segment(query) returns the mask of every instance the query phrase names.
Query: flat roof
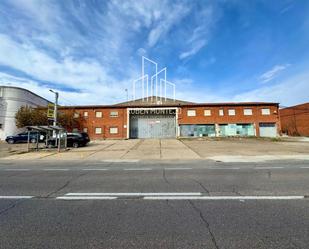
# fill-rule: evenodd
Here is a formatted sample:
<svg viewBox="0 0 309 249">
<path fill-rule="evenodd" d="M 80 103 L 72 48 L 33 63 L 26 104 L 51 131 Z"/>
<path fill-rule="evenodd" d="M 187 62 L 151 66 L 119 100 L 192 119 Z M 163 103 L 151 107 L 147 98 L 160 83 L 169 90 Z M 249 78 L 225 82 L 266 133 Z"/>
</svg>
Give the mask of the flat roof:
<svg viewBox="0 0 309 249">
<path fill-rule="evenodd" d="M 273 102 L 222 102 L 220 103 L 194 103 L 180 104 L 174 103 L 176 104 L 163 104 L 165 103 L 159 104 L 145 105 L 139 104 L 135 105 L 129 104 L 130 105 L 125 104 L 109 105 L 88 105 L 66 106 L 59 106 L 59 109 L 97 109 L 101 108 L 104 109 L 108 108 L 111 109 L 132 108 L 150 108 L 171 107 L 188 107 L 217 106 L 259 106 L 274 105 L 278 107 L 279 103 Z"/>
</svg>

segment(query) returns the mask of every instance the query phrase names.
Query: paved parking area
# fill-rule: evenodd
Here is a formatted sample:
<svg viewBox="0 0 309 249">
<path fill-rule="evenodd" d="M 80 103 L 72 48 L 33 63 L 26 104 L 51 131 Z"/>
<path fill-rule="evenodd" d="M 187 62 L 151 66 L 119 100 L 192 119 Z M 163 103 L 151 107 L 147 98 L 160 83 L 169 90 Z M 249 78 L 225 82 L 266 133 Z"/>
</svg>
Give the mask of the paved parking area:
<svg viewBox="0 0 309 249">
<path fill-rule="evenodd" d="M 108 140 L 91 142 L 88 146 L 75 149 L 60 153 L 54 150 L 48 151 L 43 151 L 19 154 L 11 155 L 4 157 L 7 159 L 25 160 L 26 159 L 47 159 L 54 160 L 58 159 L 65 160 L 91 160 L 95 161 L 106 160 L 121 160 L 125 161 L 136 160 L 172 160 L 211 159 L 217 161 L 258 161 L 284 159 L 292 159 L 309 160 L 309 142 L 305 141 L 275 141 L 260 139 L 252 139 L 239 138 L 235 139 L 212 139 L 208 140 L 186 139 L 182 140 L 172 139 L 145 139 L 123 140 Z"/>
</svg>

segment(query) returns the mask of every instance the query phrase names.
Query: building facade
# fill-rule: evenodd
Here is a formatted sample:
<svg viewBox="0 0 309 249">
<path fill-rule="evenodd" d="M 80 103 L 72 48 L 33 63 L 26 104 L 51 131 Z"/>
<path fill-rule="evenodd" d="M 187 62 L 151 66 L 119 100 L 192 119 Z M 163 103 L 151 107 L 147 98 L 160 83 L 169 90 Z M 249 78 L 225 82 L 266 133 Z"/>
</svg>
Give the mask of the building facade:
<svg viewBox="0 0 309 249">
<path fill-rule="evenodd" d="M 278 103 L 257 102 L 239 103 L 196 103 L 162 98 L 159 102 L 156 97 L 149 97 L 146 99 L 141 99 L 122 103 L 114 105 L 74 106 L 60 107 L 59 111 L 65 112 L 74 110 L 74 116 L 78 121 L 79 126 L 72 129 L 75 131 L 82 131 L 87 132 L 92 139 L 119 139 L 142 138 L 164 138 L 187 137 L 213 137 L 236 136 L 248 136 L 277 137 L 280 131 L 280 120 L 278 110 Z"/>
<path fill-rule="evenodd" d="M 288 135 L 293 136 L 309 136 L 309 103 L 305 103 L 303 104 L 302 104 L 286 108 L 284 108 L 279 110 L 282 128 L 282 132 Z"/>
<path fill-rule="evenodd" d="M 28 90 L 21 88 L 17 87 L 5 86 L 0 86 L 0 139 L 3 140 L 9 135 L 14 135 L 17 133 L 22 131 L 22 129 L 18 129 L 15 124 L 15 115 L 21 106 L 26 106 L 35 107 L 42 106 L 46 107 L 49 101 Z"/>
</svg>

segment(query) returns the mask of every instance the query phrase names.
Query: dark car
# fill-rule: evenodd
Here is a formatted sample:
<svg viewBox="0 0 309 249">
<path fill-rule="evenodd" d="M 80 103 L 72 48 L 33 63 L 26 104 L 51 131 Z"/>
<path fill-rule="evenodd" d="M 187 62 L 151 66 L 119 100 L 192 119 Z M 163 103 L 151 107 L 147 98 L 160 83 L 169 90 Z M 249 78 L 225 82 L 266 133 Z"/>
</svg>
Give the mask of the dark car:
<svg viewBox="0 0 309 249">
<path fill-rule="evenodd" d="M 67 147 L 72 147 L 76 148 L 79 147 L 86 146 L 90 141 L 88 134 L 84 132 L 80 133 L 67 133 Z M 52 138 L 47 141 L 47 146 L 51 148 L 51 147 L 55 147 L 56 138 Z"/>
<path fill-rule="evenodd" d="M 5 140 L 6 142 L 10 144 L 19 143 L 27 143 L 28 141 L 28 132 L 24 132 L 13 136 L 7 136 Z M 38 142 L 44 142 L 46 137 L 46 134 L 42 133 L 35 132 L 31 131 L 29 135 L 29 141 L 32 143 L 36 143 L 38 139 Z"/>
</svg>

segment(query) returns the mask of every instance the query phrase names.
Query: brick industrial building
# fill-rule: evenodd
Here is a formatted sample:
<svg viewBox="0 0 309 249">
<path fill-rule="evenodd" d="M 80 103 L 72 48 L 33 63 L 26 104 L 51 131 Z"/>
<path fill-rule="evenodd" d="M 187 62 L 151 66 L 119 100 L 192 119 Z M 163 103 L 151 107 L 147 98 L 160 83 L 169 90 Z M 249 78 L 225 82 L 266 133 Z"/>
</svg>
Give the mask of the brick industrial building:
<svg viewBox="0 0 309 249">
<path fill-rule="evenodd" d="M 92 139 L 107 139 L 148 138 L 191 137 L 202 137 L 207 136 L 212 137 L 219 136 L 253 136 L 276 137 L 280 130 L 280 122 L 278 110 L 278 103 L 257 102 L 237 103 L 195 103 L 165 98 L 148 97 L 148 98 L 125 102 L 114 105 L 69 106 L 64 107 L 60 107 L 59 111 L 74 111 L 74 118 L 78 120 L 78 126 L 73 129 L 75 131 L 86 131 Z"/>
<path fill-rule="evenodd" d="M 293 136 L 309 136 L 309 103 L 305 103 L 303 104 L 302 104 L 286 108 L 280 109 L 280 116 L 282 128 L 282 132 L 288 135 Z"/>
</svg>

